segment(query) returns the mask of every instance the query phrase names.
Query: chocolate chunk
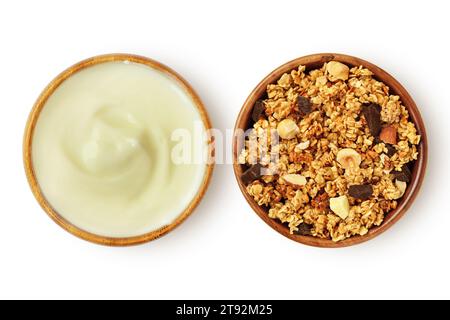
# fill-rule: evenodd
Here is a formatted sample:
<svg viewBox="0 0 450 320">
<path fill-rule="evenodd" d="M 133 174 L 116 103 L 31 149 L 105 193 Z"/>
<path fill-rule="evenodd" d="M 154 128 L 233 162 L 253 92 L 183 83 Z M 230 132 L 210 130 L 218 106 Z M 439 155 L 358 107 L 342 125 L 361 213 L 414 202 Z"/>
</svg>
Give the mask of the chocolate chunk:
<svg viewBox="0 0 450 320">
<path fill-rule="evenodd" d="M 381 107 L 377 104 L 372 103 L 367 105 L 363 105 L 361 111 L 363 116 L 364 116 L 372 136 L 377 137 L 379 134 L 381 130 Z"/>
<path fill-rule="evenodd" d="M 298 112 L 300 116 L 304 117 L 306 115 L 312 112 L 312 105 L 311 101 L 307 98 L 302 96 L 298 96 L 296 106 L 297 112 Z"/>
<path fill-rule="evenodd" d="M 400 171 L 393 171 L 394 178 L 400 181 L 402 181 L 408 183 L 412 180 L 411 179 L 412 175 L 410 170 L 407 165 L 403 165 L 402 170 Z"/>
<path fill-rule="evenodd" d="M 394 146 L 390 144 L 388 144 L 386 143 L 385 145 L 388 151 L 387 150 L 387 154 L 390 158 L 391 157 L 396 153 L 396 150 Z"/>
<path fill-rule="evenodd" d="M 301 224 L 297 226 L 298 230 L 293 232 L 295 233 L 293 234 L 300 235 L 304 236 L 311 235 L 311 231 L 312 227 L 311 225 L 305 223 L 301 223 Z"/>
<path fill-rule="evenodd" d="M 241 176 L 242 182 L 247 185 L 254 181 L 262 176 L 261 170 L 263 167 L 260 163 L 252 165 L 249 169 L 247 169 Z"/>
<path fill-rule="evenodd" d="M 265 106 L 262 100 L 257 100 L 253 108 L 252 114 L 252 118 L 254 122 L 257 122 L 264 113 L 265 109 Z"/>
<path fill-rule="evenodd" d="M 349 195 L 357 199 L 365 200 L 369 199 L 372 195 L 373 193 L 373 189 L 372 185 L 368 184 L 364 185 L 353 185 L 349 187 Z"/>
</svg>

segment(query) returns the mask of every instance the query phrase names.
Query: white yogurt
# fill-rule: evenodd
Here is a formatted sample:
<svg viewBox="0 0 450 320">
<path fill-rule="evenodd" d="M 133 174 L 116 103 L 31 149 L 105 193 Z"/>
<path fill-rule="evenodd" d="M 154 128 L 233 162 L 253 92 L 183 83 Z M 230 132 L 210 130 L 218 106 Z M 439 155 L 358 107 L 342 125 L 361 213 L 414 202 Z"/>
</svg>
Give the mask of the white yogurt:
<svg viewBox="0 0 450 320">
<path fill-rule="evenodd" d="M 171 160 L 171 151 L 177 142 L 170 138 L 174 130 L 182 128 L 193 134 L 195 128 L 202 121 L 194 101 L 175 79 L 157 70 L 137 63 L 107 62 L 83 69 L 63 82 L 48 99 L 37 121 L 32 142 L 32 162 L 39 186 L 50 205 L 63 217 L 78 228 L 98 235 L 110 237 L 128 237 L 141 235 L 153 231 L 171 223 L 181 214 L 198 192 L 207 169 L 204 163 L 177 164 Z M 191 142 L 192 154 L 206 152 L 207 144 L 201 138 Z M 206 128 L 202 123 L 201 128 L 203 135 Z"/>
</svg>

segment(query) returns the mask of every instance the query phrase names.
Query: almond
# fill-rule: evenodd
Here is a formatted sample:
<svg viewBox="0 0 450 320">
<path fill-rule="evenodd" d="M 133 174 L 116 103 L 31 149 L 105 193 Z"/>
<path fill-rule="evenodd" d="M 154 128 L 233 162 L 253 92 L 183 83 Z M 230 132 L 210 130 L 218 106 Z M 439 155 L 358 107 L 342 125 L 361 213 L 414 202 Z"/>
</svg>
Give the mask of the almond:
<svg viewBox="0 0 450 320">
<path fill-rule="evenodd" d="M 397 143 L 397 129 L 393 126 L 387 126 L 383 128 L 382 129 L 379 137 L 381 141 L 394 145 Z"/>
<path fill-rule="evenodd" d="M 300 187 L 306 185 L 307 181 L 305 177 L 301 175 L 297 174 L 285 174 L 287 175 L 282 176 L 283 180 L 288 184 L 294 187 Z"/>
</svg>

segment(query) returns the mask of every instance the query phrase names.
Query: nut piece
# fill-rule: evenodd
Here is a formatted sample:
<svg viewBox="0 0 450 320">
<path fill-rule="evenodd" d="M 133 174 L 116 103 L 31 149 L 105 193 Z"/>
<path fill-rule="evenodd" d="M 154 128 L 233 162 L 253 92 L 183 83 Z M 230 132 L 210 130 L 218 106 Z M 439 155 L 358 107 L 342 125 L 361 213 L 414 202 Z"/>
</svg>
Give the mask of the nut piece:
<svg viewBox="0 0 450 320">
<path fill-rule="evenodd" d="M 346 149 L 341 149 L 337 154 L 336 160 L 346 169 L 353 168 L 358 168 L 361 163 L 361 157 L 359 153 L 354 150 L 350 148 L 344 148 Z"/>
<path fill-rule="evenodd" d="M 348 217 L 350 209 L 349 202 L 347 197 L 346 195 L 334 198 L 330 198 L 330 209 L 337 215 L 342 219 L 344 220 Z"/>
<path fill-rule="evenodd" d="M 298 126 L 297 125 L 294 120 L 290 119 L 284 119 L 279 123 L 277 127 L 277 131 L 279 135 L 282 139 L 291 139 L 295 137 L 299 132 L 300 131 Z"/>
<path fill-rule="evenodd" d="M 394 145 L 397 143 L 397 129 L 393 126 L 388 126 L 381 129 L 380 136 L 379 135 L 380 140 L 384 142 L 389 144 Z"/>
<path fill-rule="evenodd" d="M 310 143 L 309 139 L 308 141 L 302 142 L 296 145 L 295 150 L 305 150 L 309 147 Z"/>
<path fill-rule="evenodd" d="M 349 67 L 342 63 L 335 61 L 331 61 L 327 63 L 326 70 L 328 78 L 331 81 L 344 80 L 344 81 L 348 79 L 349 75 Z"/>
<path fill-rule="evenodd" d="M 307 181 L 305 177 L 301 175 L 297 174 L 287 174 L 283 176 L 282 175 L 283 180 L 288 184 L 293 186 L 294 187 L 300 187 L 306 185 Z"/>
<path fill-rule="evenodd" d="M 405 192 L 407 187 L 407 183 L 403 181 L 397 180 L 396 179 L 395 184 L 400 193 L 399 194 L 395 199 L 399 199 L 399 198 L 403 197 L 403 196 Z"/>
</svg>

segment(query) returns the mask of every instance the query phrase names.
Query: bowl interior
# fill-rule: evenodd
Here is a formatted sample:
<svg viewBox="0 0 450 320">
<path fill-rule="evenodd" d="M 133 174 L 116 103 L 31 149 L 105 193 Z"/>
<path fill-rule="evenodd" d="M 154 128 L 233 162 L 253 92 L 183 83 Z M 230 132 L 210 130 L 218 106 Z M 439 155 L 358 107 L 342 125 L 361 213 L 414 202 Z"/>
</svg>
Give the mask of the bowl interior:
<svg viewBox="0 0 450 320">
<path fill-rule="evenodd" d="M 390 93 L 397 94 L 409 112 L 411 121 L 415 124 L 418 132 L 421 136 L 421 141 L 418 147 L 419 157 L 412 165 L 412 178 L 404 195 L 399 202 L 397 208 L 386 215 L 384 221 L 380 226 L 371 228 L 365 236 L 354 236 L 339 242 L 308 236 L 290 234 L 288 227 L 277 220 L 269 218 L 266 209 L 258 205 L 251 196 L 247 193 L 245 184 L 241 181 L 240 177 L 247 167 L 238 163 L 237 159 L 241 147 L 236 138 L 233 142 L 234 171 L 240 188 L 247 201 L 256 213 L 271 227 L 283 235 L 295 241 L 308 245 L 320 247 L 344 247 L 360 243 L 371 239 L 385 231 L 403 216 L 417 195 L 424 178 L 427 160 L 427 138 L 424 124 L 417 106 L 405 88 L 394 78 L 382 69 L 367 61 L 347 55 L 330 53 L 305 56 L 286 63 L 273 71 L 257 85 L 245 102 L 238 116 L 235 128 L 245 130 L 252 126 L 251 112 L 256 101 L 265 97 L 267 85 L 276 82 L 283 74 L 296 68 L 300 65 L 304 65 L 308 71 L 322 67 L 324 63 L 333 60 L 342 62 L 351 67 L 362 65 L 374 73 L 374 78 L 385 83 L 390 89 Z"/>
</svg>

